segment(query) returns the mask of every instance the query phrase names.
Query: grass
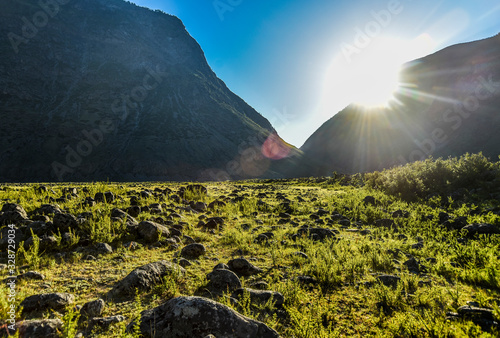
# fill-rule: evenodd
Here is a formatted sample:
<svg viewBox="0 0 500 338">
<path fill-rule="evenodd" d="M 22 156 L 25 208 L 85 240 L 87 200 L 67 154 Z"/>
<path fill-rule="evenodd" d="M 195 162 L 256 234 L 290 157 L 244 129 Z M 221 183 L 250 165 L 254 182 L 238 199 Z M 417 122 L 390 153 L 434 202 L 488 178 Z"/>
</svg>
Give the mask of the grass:
<svg viewBox="0 0 500 338">
<path fill-rule="evenodd" d="M 206 276 L 215 265 L 243 255 L 264 271 L 259 275 L 241 278 L 245 288 L 258 281 L 265 281 L 269 289 L 284 294 L 284 309 L 277 309 L 272 302 L 253 305 L 245 294 L 237 306 L 227 296 L 216 299 L 245 315 L 264 322 L 285 337 L 497 337 L 499 331 L 485 330 L 470 320 L 449 321 L 446 312 L 455 312 L 469 300 L 491 309 L 498 320 L 500 316 L 500 235 L 480 235 L 464 240 L 464 233 L 438 224 L 439 214 L 445 212 L 452 217 L 466 217 L 467 224 L 482 222 L 500 225 L 500 216 L 491 208 L 499 206 L 497 183 L 481 181 L 481 191 L 471 191 L 469 184 L 477 181 L 464 169 L 479 165 L 476 175 L 483 175 L 483 168 L 494 169 L 497 164 L 486 164 L 478 158 L 470 161 L 455 160 L 438 164 L 426 162 L 422 165 L 442 168 L 451 163 L 462 169 L 460 183 L 467 187 L 467 192 L 450 200 L 443 198 L 449 190 L 448 181 L 434 196 L 427 196 L 433 188 L 423 185 L 422 194 L 413 199 L 385 185 L 400 171 L 406 171 L 426 182 L 420 169 L 402 167 L 367 178 L 367 186 L 359 176 L 334 178 L 206 183 L 207 194 L 197 190 L 186 190 L 183 197 L 188 201 L 209 203 L 215 200 L 224 201 L 227 205 L 201 213 L 189 211 L 183 201 L 174 197 L 185 184 L 163 183 L 130 183 L 46 184 L 48 191 L 40 192 L 37 184 L 7 185 L 0 186 L 0 199 L 5 203 L 19 203 L 30 214 L 42 205 L 61 197 L 65 188 L 76 187 L 79 196 L 57 202 L 61 209 L 76 216 L 84 212 L 92 212 L 92 220 L 79 222 L 65 242 L 61 233 L 55 233 L 57 245 L 41 251 L 42 236 L 33 235 L 33 245 L 26 249 L 19 247 L 16 257 L 17 273 L 34 270 L 45 275 L 45 280 L 20 280 L 17 284 L 16 306 L 27 296 L 44 292 L 68 292 L 75 295 L 77 306 L 101 297 L 106 303 L 103 316 L 124 315 L 127 321 L 113 325 L 106 331 L 93 333 L 94 337 L 138 337 L 137 325 L 140 311 L 152 308 L 177 295 L 200 295 L 207 283 Z M 207 252 L 187 267 L 184 277 L 168 276 L 150 291 L 137 293 L 132 299 L 116 302 L 106 297 L 108 291 L 136 267 L 155 261 L 179 259 L 180 247 L 163 246 L 156 248 L 144 244 L 133 252 L 123 245 L 132 238 L 124 222 L 112 222 L 109 216 L 113 208 L 127 209 L 130 197 L 146 190 L 152 193 L 149 197 L 139 198 L 140 206 L 162 203 L 163 214 L 140 213 L 136 221 L 161 217 L 167 221 L 174 212 L 182 216 L 172 221 L 183 224 L 183 234 L 205 245 Z M 78 319 L 79 313 L 71 307 L 61 313 L 43 313 L 43 318 L 59 318 L 65 323 L 60 336 L 69 337 L 85 329 L 87 323 Z M 293 235 L 304 225 L 327 228 L 335 232 L 335 238 L 320 241 Z M 91 262 L 76 248 L 101 242 L 109 243 L 115 251 Z M 203 213 L 208 217 L 220 216 L 225 219 L 224 227 L 212 231 L 198 226 L 199 218 Z M 81 204 L 84 199 L 106 191 L 113 192 L 116 201 L 88 206 Z M 398 275 L 401 279 L 396 287 L 385 286 L 376 279 L 379 274 Z M 0 318 L 8 318 L 7 288 L 0 287 Z M 412 274 L 404 263 L 410 255 L 420 262 L 420 274 Z M 393 218 L 399 229 L 375 227 L 375 219 Z M 285 211 L 284 199 L 288 199 L 292 218 L 284 220 L 278 215 Z M 255 242 L 257 235 L 271 231 L 275 235 L 266 242 Z M 349 226 L 341 226 L 333 213 L 338 213 L 351 222 Z M 408 211 L 408 217 L 392 218 L 392 213 L 398 210 Z M 317 222 L 310 216 L 320 209 L 327 211 Z M 310 284 L 300 282 L 299 276 L 310 276 L 316 281 Z M 373 196 L 378 203 L 372 205 L 364 202 L 365 196 Z M 135 319 L 136 328 L 128 332 L 125 327 Z M 0 254 L 1 263 L 7 263 L 7 250 Z M 29 318 L 17 308 L 16 319 Z M 0 278 L 6 278 L 8 274 L 5 269 L 0 272 Z M 308 259 L 295 255 L 299 251 L 305 253 Z M 421 241 L 424 247 L 413 247 Z M 164 193 L 166 187 L 173 191 Z"/>
</svg>

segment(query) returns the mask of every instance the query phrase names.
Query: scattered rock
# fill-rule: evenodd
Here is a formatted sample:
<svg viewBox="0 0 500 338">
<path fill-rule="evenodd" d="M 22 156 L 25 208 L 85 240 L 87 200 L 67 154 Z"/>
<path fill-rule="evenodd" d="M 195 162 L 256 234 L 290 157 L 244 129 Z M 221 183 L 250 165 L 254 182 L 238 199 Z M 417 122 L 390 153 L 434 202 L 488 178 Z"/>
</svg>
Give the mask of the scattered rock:
<svg viewBox="0 0 500 338">
<path fill-rule="evenodd" d="M 125 320 L 125 317 L 121 315 L 116 315 L 118 316 L 104 317 L 95 317 L 91 319 L 89 323 L 88 330 L 90 332 L 94 331 L 97 326 L 100 330 L 106 330 L 113 324 L 121 322 Z"/>
<path fill-rule="evenodd" d="M 60 333 L 62 330 L 63 322 L 59 319 L 37 319 L 35 320 L 26 320 L 19 322 L 16 326 L 19 331 L 19 337 L 26 338 L 53 338 L 60 337 Z"/>
<path fill-rule="evenodd" d="M 391 287 L 397 287 L 398 282 L 402 279 L 401 278 L 397 276 L 391 275 L 381 275 L 376 278 L 380 281 L 380 282 L 386 286 Z"/>
<path fill-rule="evenodd" d="M 206 287 L 211 293 L 220 294 L 227 292 L 230 292 L 236 289 L 241 288 L 241 282 L 237 275 L 232 271 L 225 269 L 215 269 L 206 276 L 209 281 Z"/>
<path fill-rule="evenodd" d="M 375 226 L 378 227 L 391 228 L 397 230 L 397 226 L 394 221 L 395 220 L 389 219 L 379 219 L 375 221 Z"/>
<path fill-rule="evenodd" d="M 29 271 L 27 272 L 17 276 L 17 279 L 20 280 L 41 280 L 45 279 L 45 276 L 42 274 L 38 272 L 33 271 Z"/>
<path fill-rule="evenodd" d="M 155 285 L 162 282 L 163 277 L 172 274 L 184 275 L 185 271 L 183 267 L 164 260 L 153 262 L 137 268 L 134 270 L 122 280 L 116 284 L 114 288 L 110 292 L 110 297 L 117 297 L 129 295 L 134 293 L 136 288 L 145 291 L 150 290 Z"/>
<path fill-rule="evenodd" d="M 232 297 L 236 299 L 243 297 L 244 293 L 248 293 L 250 297 L 250 301 L 253 303 L 261 304 L 266 304 L 271 299 L 275 307 L 280 308 L 284 305 L 284 298 L 282 294 L 278 292 L 265 290 L 257 290 L 246 288 L 239 288 L 233 292 Z"/>
<path fill-rule="evenodd" d="M 467 235 L 468 237 L 472 237 L 477 234 L 479 235 L 482 234 L 500 234 L 500 227 L 495 225 L 484 223 L 473 223 L 462 228 L 467 231 Z"/>
<path fill-rule="evenodd" d="M 170 236 L 170 233 L 167 227 L 164 226 L 155 222 L 149 221 L 143 221 L 139 223 L 138 230 L 139 235 L 148 243 L 154 243 L 158 241 L 160 237 L 166 238 Z"/>
<path fill-rule="evenodd" d="M 411 258 L 403 263 L 407 268 L 409 272 L 416 274 L 419 274 L 420 272 L 420 265 L 418 261 L 413 257 L 411 257 Z"/>
<path fill-rule="evenodd" d="M 78 224 L 76 217 L 71 214 L 63 213 L 58 213 L 54 215 L 53 223 L 54 227 L 58 230 L 60 230 L 61 233 L 69 231 L 69 229 L 74 229 Z"/>
<path fill-rule="evenodd" d="M 246 259 L 244 258 L 239 258 L 229 261 L 228 264 L 229 268 L 233 271 L 239 275 L 245 276 L 249 276 L 260 273 L 263 271 L 261 269 L 255 266 Z"/>
<path fill-rule="evenodd" d="M 256 337 L 263 338 L 278 338 L 279 334 L 275 331 L 262 323 L 243 316 L 230 308 L 224 305 L 208 299 L 200 297 L 177 297 L 156 308 L 141 312 L 140 329 L 141 333 L 146 337 L 203 337 L 210 334 L 221 338 L 225 337 L 240 338 Z"/>
<path fill-rule="evenodd" d="M 99 317 L 102 313 L 104 311 L 105 303 L 103 299 L 96 299 L 98 300 L 91 301 L 84 304 L 80 310 L 81 315 L 88 318 Z"/>
<path fill-rule="evenodd" d="M 51 310 L 58 311 L 63 310 L 68 305 L 73 304 L 75 299 L 74 295 L 67 293 L 51 293 L 47 294 L 43 294 L 33 295 L 26 298 L 20 304 L 23 308 L 23 313 L 26 313 L 38 311 L 47 311 Z"/>
<path fill-rule="evenodd" d="M 335 238 L 335 235 L 333 231 L 329 229 L 325 228 L 302 228 L 297 231 L 298 236 L 301 236 L 306 235 L 310 238 L 314 240 L 324 241 L 325 239 L 330 238 Z"/>
<path fill-rule="evenodd" d="M 185 246 L 181 251 L 181 255 L 190 258 L 197 258 L 202 255 L 204 255 L 206 251 L 205 246 L 199 243 L 195 243 Z"/>
<path fill-rule="evenodd" d="M 43 204 L 45 205 L 41 205 L 41 207 L 36 209 L 34 212 L 35 214 L 39 214 L 46 215 L 63 213 L 61 209 L 60 209 L 58 205 L 48 204 Z"/>
</svg>

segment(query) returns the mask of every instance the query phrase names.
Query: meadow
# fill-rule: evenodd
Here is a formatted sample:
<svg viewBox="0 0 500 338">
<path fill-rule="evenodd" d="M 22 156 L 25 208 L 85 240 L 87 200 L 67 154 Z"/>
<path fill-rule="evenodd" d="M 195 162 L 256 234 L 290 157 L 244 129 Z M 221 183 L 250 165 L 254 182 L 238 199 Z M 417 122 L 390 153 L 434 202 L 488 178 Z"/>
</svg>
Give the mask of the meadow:
<svg viewBox="0 0 500 338">
<path fill-rule="evenodd" d="M 33 319 L 55 319 L 57 323 L 54 336 L 129 337 L 153 336 L 140 325 L 142 311 L 154 308 L 178 296 L 198 296 L 212 299 L 248 317 L 263 323 L 283 337 L 498 337 L 500 316 L 500 164 L 477 154 L 453 159 L 428 160 L 376 173 L 300 179 L 193 183 L 146 182 L 142 183 L 87 183 L 1 184 L 0 189 L 0 219 L 4 224 L 1 230 L 0 278 L 7 280 L 16 275 L 15 300 L 9 297 L 9 285 L 3 282 L 0 291 L 0 324 L 6 336 L 10 305 L 15 304 L 16 324 Z M 136 268 L 163 260 L 180 265 L 186 272 L 171 271 L 128 294 L 112 295 L 111 290 Z M 229 271 L 228 262 L 242 257 L 255 268 L 250 274 L 235 270 L 242 287 L 213 292 L 210 275 L 216 265 Z M 68 293 L 75 297 L 60 307 L 25 309 L 20 305 L 27 297 L 46 293 Z M 80 306 L 98 299 L 104 300 L 104 307 L 93 316 L 83 313 Z M 10 267 L 8 245 L 15 243 L 15 267 Z M 183 248 L 194 243 L 201 244 L 199 252 L 188 254 Z M 151 235 L 143 230 L 149 221 L 159 226 Z M 266 289 L 272 297 L 253 297 Z M 14 241 L 9 242 L 9 229 L 16 231 Z"/>
</svg>

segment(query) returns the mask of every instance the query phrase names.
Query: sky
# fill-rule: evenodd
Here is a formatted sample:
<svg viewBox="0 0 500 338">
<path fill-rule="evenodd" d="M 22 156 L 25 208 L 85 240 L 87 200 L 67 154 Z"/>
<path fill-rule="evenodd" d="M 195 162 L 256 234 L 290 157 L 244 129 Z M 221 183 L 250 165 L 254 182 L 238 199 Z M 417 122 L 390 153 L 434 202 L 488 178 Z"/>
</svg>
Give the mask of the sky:
<svg viewBox="0 0 500 338">
<path fill-rule="evenodd" d="M 400 64 L 428 55 L 453 44 L 483 39 L 500 33 L 500 3 L 496 0 L 392 0 L 388 1 L 368 0 L 334 1 L 328 0 L 133 0 L 137 5 L 160 10 L 180 18 L 191 36 L 199 43 L 211 68 L 228 87 L 269 120 L 284 140 L 299 148 L 312 133 L 331 117 L 351 103 L 373 106 L 384 105 L 397 87 L 397 74 Z"/>
</svg>

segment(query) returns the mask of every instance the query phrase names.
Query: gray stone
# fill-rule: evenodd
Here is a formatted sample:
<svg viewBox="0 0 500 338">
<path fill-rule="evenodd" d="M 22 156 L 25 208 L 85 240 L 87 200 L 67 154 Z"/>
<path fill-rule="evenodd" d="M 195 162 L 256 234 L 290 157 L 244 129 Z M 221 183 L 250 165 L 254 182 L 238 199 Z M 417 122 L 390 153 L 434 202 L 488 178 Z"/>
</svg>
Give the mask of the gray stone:
<svg viewBox="0 0 500 338">
<path fill-rule="evenodd" d="M 241 282 L 238 276 L 233 272 L 229 270 L 223 269 L 216 269 L 207 275 L 207 278 L 209 281 L 206 287 L 211 293 L 221 294 L 225 292 L 231 292 L 236 289 L 241 288 Z"/>
<path fill-rule="evenodd" d="M 255 266 L 246 259 L 244 258 L 238 258 L 232 260 L 228 262 L 228 267 L 233 271 L 239 275 L 245 276 L 249 276 L 263 272 L 261 271 L 263 270 Z"/>
<path fill-rule="evenodd" d="M 45 276 L 42 274 L 38 272 L 33 271 L 29 271 L 27 272 L 17 276 L 18 281 L 19 280 L 24 280 L 22 279 L 28 280 L 26 279 L 35 280 L 41 280 L 45 279 Z"/>
<path fill-rule="evenodd" d="M 53 338 L 60 337 L 60 333 L 62 330 L 63 322 L 59 319 L 38 319 L 36 320 L 26 320 L 19 322 L 16 326 L 19 332 L 19 337 L 26 338 Z"/>
<path fill-rule="evenodd" d="M 114 208 L 116 209 L 113 209 L 110 216 L 122 219 L 126 219 L 128 222 L 136 224 L 137 222 L 134 217 L 133 217 L 124 211 L 118 208 Z"/>
<path fill-rule="evenodd" d="M 376 278 L 380 281 L 380 282 L 386 286 L 393 287 L 397 287 L 397 285 L 401 278 L 397 276 L 391 275 L 381 275 Z"/>
<path fill-rule="evenodd" d="M 280 335 L 265 324 L 243 316 L 230 308 L 224 305 L 208 299 L 200 297 L 177 297 L 156 308 L 141 312 L 140 330 L 144 337 L 170 337 L 174 338 L 189 337 L 202 337 L 211 334 L 218 338 L 248 338 L 252 337 L 267 338 L 276 338 Z"/>
<path fill-rule="evenodd" d="M 91 301 L 84 304 L 80 310 L 81 315 L 88 318 L 99 317 L 102 313 L 104 311 L 105 303 L 103 299 L 96 299 L 98 300 Z"/>
<path fill-rule="evenodd" d="M 76 217 L 70 214 L 58 213 L 54 215 L 53 224 L 56 229 L 56 230 L 60 230 L 61 233 L 66 232 L 70 229 L 74 229 L 78 224 Z"/>
<path fill-rule="evenodd" d="M 191 258 L 197 258 L 200 256 L 205 254 L 206 250 L 204 246 L 204 245 L 198 243 L 194 243 L 186 246 L 181 250 L 181 255 Z"/>
<path fill-rule="evenodd" d="M 121 315 L 116 315 L 118 316 L 102 317 L 95 317 L 90 320 L 88 328 L 88 331 L 91 332 L 97 327 L 101 330 L 106 330 L 113 324 L 121 322 L 125 320 L 125 317 Z"/>
<path fill-rule="evenodd" d="M 275 307 L 280 308 L 284 305 L 284 296 L 280 293 L 275 291 L 261 290 L 256 290 L 248 288 L 240 288 L 235 290 L 231 296 L 236 299 L 242 298 L 244 294 L 248 292 L 250 299 L 251 303 L 264 304 L 271 300 L 273 301 Z"/>
<path fill-rule="evenodd" d="M 170 235 L 168 228 L 158 223 L 150 221 L 143 221 L 139 223 L 138 230 L 139 235 L 148 243 L 154 243 L 158 241 L 160 237 L 165 238 L 169 237 Z"/>
<path fill-rule="evenodd" d="M 44 204 L 40 206 L 42 207 L 36 209 L 34 213 L 36 214 L 40 214 L 45 215 L 64 213 L 63 212 L 58 205 L 50 204 Z"/>
<path fill-rule="evenodd" d="M 43 294 L 33 295 L 26 298 L 20 304 L 23 308 L 23 313 L 26 313 L 38 311 L 46 311 L 53 310 L 58 311 L 63 310 L 68 305 L 73 304 L 75 299 L 74 295 L 67 293 L 51 293 L 47 294 Z"/>
<path fill-rule="evenodd" d="M 125 296 L 134 294 L 136 288 L 142 291 L 146 291 L 151 289 L 155 285 L 162 282 L 163 278 L 168 275 L 173 274 L 183 275 L 185 273 L 185 269 L 178 265 L 164 260 L 150 263 L 135 269 L 121 281 L 116 284 L 114 288 L 110 292 L 110 296 L 113 297 Z"/>
<path fill-rule="evenodd" d="M 482 234 L 500 234 L 500 227 L 495 225 L 484 223 L 474 223 L 476 224 L 471 224 L 464 227 L 462 229 L 467 231 L 467 235 L 468 237 L 472 237 L 477 234 L 479 235 Z"/>
</svg>

